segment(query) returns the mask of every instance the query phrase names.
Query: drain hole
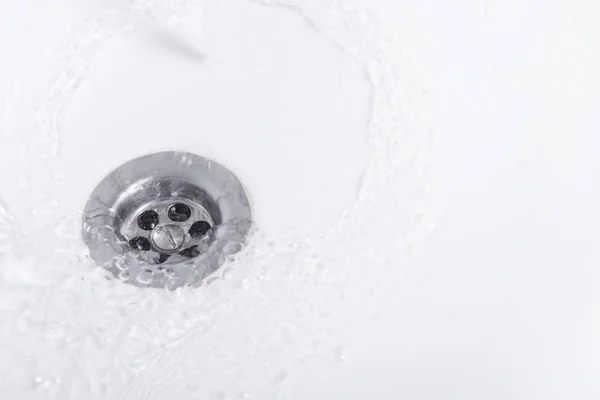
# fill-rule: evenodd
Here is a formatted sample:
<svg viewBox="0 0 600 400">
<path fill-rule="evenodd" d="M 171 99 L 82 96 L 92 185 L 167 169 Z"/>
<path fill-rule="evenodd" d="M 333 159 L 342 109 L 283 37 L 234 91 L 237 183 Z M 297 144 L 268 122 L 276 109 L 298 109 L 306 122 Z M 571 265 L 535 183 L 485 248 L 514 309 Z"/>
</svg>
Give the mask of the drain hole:
<svg viewBox="0 0 600 400">
<path fill-rule="evenodd" d="M 173 289 L 183 286 L 198 287 L 211 275 L 220 269 L 231 253 L 239 250 L 244 246 L 251 227 L 251 212 L 248 199 L 241 183 L 227 168 L 213 161 L 191 153 L 166 151 L 142 156 L 117 167 L 98 184 L 87 201 L 82 218 L 82 238 L 89 249 L 89 255 L 98 266 L 105 268 L 116 277 L 133 286 Z M 101 235 L 94 232 L 107 233 Z"/>
<path fill-rule="evenodd" d="M 161 264 L 165 262 L 169 259 L 170 255 L 168 254 L 163 254 L 165 253 L 161 254 L 160 254 L 156 261 L 157 264 Z"/>
<path fill-rule="evenodd" d="M 201 253 L 196 244 L 195 246 L 193 246 L 180 252 L 179 254 L 184 257 L 192 258 L 197 257 Z"/>
<path fill-rule="evenodd" d="M 150 241 L 146 238 L 139 236 L 130 240 L 129 243 L 131 247 L 137 250 L 144 251 L 148 251 L 151 249 L 151 245 Z"/>
<path fill-rule="evenodd" d="M 193 224 L 190 228 L 188 233 L 192 238 L 197 239 L 198 239 L 204 236 L 211 228 L 211 226 L 208 222 L 204 221 L 198 221 Z"/>
<path fill-rule="evenodd" d="M 190 207 L 184 204 L 180 203 L 175 203 L 168 208 L 168 216 L 172 221 L 177 222 L 183 222 L 189 219 L 191 215 L 191 211 Z"/>
<path fill-rule="evenodd" d="M 153 229 L 158 225 L 159 221 L 159 216 L 156 212 L 152 210 L 148 210 L 139 215 L 137 219 L 137 224 L 142 230 L 149 231 Z"/>
</svg>

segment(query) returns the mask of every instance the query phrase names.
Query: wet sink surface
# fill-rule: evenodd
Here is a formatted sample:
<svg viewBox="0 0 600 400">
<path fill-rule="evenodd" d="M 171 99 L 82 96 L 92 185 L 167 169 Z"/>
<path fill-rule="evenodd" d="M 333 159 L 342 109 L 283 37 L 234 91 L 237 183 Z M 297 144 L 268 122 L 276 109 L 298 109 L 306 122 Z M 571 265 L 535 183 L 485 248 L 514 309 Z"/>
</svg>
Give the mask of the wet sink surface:
<svg viewBox="0 0 600 400">
<path fill-rule="evenodd" d="M 0 372 L 0 388 L 12 398 L 201 399 L 367 399 L 595 399 L 599 396 L 600 322 L 598 255 L 594 239 L 598 222 L 598 121 L 593 107 L 600 94 L 593 72 L 600 58 L 592 38 L 599 16 L 581 1 L 566 9 L 534 2 L 439 3 L 350 0 L 330 7 L 330 2 L 281 1 L 279 6 L 244 0 L 204 1 L 80 2 L 62 6 L 31 1 L 0 6 L 0 42 L 5 50 L 0 85 L 4 106 L 0 122 Z M 109 279 L 89 258 L 79 239 L 80 212 L 94 186 L 112 169 L 134 157 L 162 150 L 187 150 L 214 159 L 234 172 L 247 189 L 257 229 L 247 248 L 201 288 L 174 292 L 142 289 Z"/>
</svg>

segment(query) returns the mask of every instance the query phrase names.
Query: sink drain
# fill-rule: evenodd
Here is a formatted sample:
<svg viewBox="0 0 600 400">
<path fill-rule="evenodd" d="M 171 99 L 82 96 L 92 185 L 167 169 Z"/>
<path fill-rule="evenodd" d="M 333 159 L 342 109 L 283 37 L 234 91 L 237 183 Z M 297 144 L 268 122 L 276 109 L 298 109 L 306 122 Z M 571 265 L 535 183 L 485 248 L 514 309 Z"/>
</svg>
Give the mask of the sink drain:
<svg viewBox="0 0 600 400">
<path fill-rule="evenodd" d="M 248 199 L 240 182 L 229 170 L 214 162 L 194 154 L 178 152 L 162 152 L 141 157 L 123 164 L 104 178 L 92 193 L 86 205 L 83 216 L 83 239 L 90 251 L 91 257 L 98 265 L 111 271 L 116 277 L 139 286 L 176 288 L 181 286 L 197 284 L 221 266 L 227 257 L 239 251 L 245 243 L 251 224 L 251 217 Z"/>
</svg>

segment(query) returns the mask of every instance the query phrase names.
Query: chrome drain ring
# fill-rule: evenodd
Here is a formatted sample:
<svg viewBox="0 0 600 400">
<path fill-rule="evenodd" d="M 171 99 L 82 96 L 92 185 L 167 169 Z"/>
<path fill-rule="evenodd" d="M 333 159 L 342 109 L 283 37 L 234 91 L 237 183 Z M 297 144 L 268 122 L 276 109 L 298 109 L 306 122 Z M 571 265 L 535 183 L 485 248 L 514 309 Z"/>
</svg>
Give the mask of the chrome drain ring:
<svg viewBox="0 0 600 400">
<path fill-rule="evenodd" d="M 100 266 L 105 268 L 124 281 L 143 287 L 165 287 L 172 289 L 186 285 L 196 285 L 222 265 L 227 257 L 239 251 L 245 244 L 251 225 L 251 214 L 248 199 L 243 187 L 235 175 L 221 165 L 195 154 L 180 152 L 162 152 L 137 158 L 122 165 L 105 177 L 93 191 L 85 207 L 83 215 L 83 239 L 89 249 L 91 258 Z"/>
</svg>

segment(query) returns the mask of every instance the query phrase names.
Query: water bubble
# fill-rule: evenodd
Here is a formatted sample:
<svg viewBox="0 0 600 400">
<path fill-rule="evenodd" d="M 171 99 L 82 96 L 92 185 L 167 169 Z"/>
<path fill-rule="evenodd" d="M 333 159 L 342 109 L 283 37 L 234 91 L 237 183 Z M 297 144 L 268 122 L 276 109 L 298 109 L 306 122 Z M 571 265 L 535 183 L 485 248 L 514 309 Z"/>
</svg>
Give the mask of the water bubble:
<svg viewBox="0 0 600 400">
<path fill-rule="evenodd" d="M 143 269 L 137 274 L 136 279 L 139 283 L 143 285 L 147 285 L 151 283 L 153 279 L 153 271 L 150 269 Z"/>
<path fill-rule="evenodd" d="M 178 276 L 171 276 L 166 280 L 165 284 L 165 288 L 168 290 L 174 290 L 182 287 L 184 283 L 185 282 L 183 278 Z"/>
<path fill-rule="evenodd" d="M 114 263 L 115 267 L 121 271 L 125 271 L 129 269 L 131 263 L 130 262 L 127 258 L 123 257 L 119 257 Z"/>
<path fill-rule="evenodd" d="M 222 249 L 221 254 L 225 256 L 230 256 L 235 254 L 239 252 L 243 247 L 243 243 L 241 242 L 230 241 L 225 244 Z"/>
<path fill-rule="evenodd" d="M 92 231 L 92 225 L 88 222 L 84 222 L 82 226 L 82 228 L 83 232 L 87 233 L 91 233 Z"/>
</svg>

